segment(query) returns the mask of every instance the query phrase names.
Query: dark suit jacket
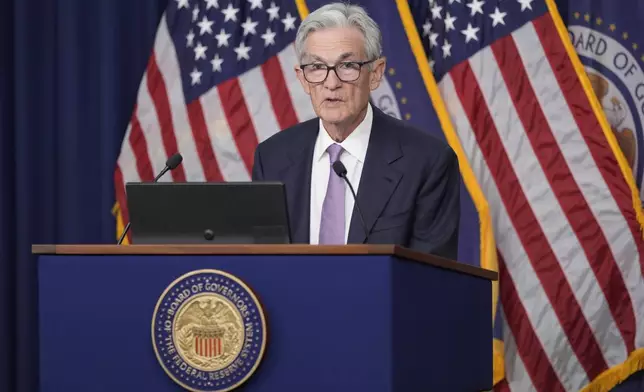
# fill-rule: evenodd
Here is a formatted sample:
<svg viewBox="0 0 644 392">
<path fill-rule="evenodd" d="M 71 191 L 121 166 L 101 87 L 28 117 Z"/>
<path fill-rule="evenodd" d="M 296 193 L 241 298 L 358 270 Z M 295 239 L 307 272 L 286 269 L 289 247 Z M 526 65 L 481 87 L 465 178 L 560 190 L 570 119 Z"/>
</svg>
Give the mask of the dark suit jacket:
<svg viewBox="0 0 644 392">
<path fill-rule="evenodd" d="M 369 234 L 368 243 L 395 244 L 456 260 L 458 235 L 460 176 L 457 157 L 447 143 L 382 112 L 374 106 L 372 129 L 357 196 Z M 312 155 L 319 128 L 319 119 L 315 118 L 299 124 L 274 135 L 260 144 L 256 149 L 252 176 L 254 181 L 278 181 L 285 184 L 292 242 L 297 243 L 309 243 L 310 212 L 310 192 Z M 354 206 L 347 243 L 363 243 L 365 236 L 358 214 Z"/>
</svg>

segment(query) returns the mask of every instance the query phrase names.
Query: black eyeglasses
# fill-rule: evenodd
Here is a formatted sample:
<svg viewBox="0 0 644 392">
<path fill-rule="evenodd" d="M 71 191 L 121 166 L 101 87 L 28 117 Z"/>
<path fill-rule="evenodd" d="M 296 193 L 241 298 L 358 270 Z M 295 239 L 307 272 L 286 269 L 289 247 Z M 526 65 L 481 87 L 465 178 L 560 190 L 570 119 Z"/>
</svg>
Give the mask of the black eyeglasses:
<svg viewBox="0 0 644 392">
<path fill-rule="evenodd" d="M 338 63 L 334 66 L 330 66 L 323 63 L 312 63 L 300 65 L 305 79 L 310 83 L 321 83 L 325 81 L 330 71 L 333 70 L 338 78 L 340 80 L 344 82 L 352 82 L 356 80 L 360 77 L 361 70 L 363 66 L 376 61 L 372 60 L 360 62 L 356 61 L 347 61 Z"/>
</svg>

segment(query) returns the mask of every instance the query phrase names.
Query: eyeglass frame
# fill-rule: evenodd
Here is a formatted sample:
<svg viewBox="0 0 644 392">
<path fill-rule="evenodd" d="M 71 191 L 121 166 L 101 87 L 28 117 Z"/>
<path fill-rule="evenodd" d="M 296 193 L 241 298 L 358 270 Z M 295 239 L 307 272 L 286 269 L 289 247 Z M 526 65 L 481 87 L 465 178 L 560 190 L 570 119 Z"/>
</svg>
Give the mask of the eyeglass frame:
<svg viewBox="0 0 644 392">
<path fill-rule="evenodd" d="M 317 62 L 313 62 L 305 64 L 300 64 L 299 66 L 302 71 L 303 76 L 305 80 L 309 83 L 313 84 L 317 84 L 324 83 L 328 77 L 332 69 L 339 80 L 346 83 L 354 82 L 360 78 L 362 68 L 366 65 L 374 62 L 378 60 L 378 58 L 370 60 L 364 61 L 343 61 L 331 66 L 325 63 L 321 63 L 326 67 L 326 74 L 324 78 L 320 81 L 312 82 L 307 79 L 304 67 L 312 65 L 319 64 Z M 343 80 L 338 74 L 336 68 L 340 65 L 349 63 L 359 65 L 358 71 L 358 75 L 355 79 L 351 80 Z"/>
</svg>

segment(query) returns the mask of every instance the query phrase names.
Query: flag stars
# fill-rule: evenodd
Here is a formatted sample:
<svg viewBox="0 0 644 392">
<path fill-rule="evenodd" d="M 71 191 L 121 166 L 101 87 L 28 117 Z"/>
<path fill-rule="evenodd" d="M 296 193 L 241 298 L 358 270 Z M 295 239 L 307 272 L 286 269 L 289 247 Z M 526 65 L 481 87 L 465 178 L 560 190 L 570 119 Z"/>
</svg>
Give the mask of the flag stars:
<svg viewBox="0 0 644 392">
<path fill-rule="evenodd" d="M 190 74 L 191 80 L 191 85 L 201 84 L 201 80 L 202 72 L 198 71 L 196 66 Z"/>
<path fill-rule="evenodd" d="M 532 8 L 531 3 L 535 0 L 517 0 L 521 5 L 521 11 L 525 11 L 527 9 L 532 10 Z"/>
<path fill-rule="evenodd" d="M 629 34 L 626 32 L 625 31 L 622 35 L 622 37 L 625 41 L 626 40 L 629 38 Z"/>
<path fill-rule="evenodd" d="M 224 60 L 220 58 L 218 54 L 215 54 L 213 58 L 210 63 L 211 63 L 213 72 L 222 72 L 222 68 L 221 67 Z"/>
<path fill-rule="evenodd" d="M 478 40 L 476 33 L 481 29 L 478 27 L 474 28 L 471 24 L 472 23 L 468 23 L 467 28 L 463 30 L 461 30 L 461 33 L 464 34 L 465 38 L 465 42 L 467 43 L 471 40 L 479 41 Z"/>
<path fill-rule="evenodd" d="M 264 41 L 265 48 L 271 45 L 275 45 L 275 39 L 276 33 L 271 31 L 272 30 L 268 27 L 265 33 L 261 35 L 261 37 Z"/>
<path fill-rule="evenodd" d="M 219 7 L 218 0 L 206 0 L 206 10 L 208 10 L 211 8 L 213 8 L 218 9 Z"/>
<path fill-rule="evenodd" d="M 453 16 L 452 17 L 448 11 L 444 20 L 446 31 L 454 30 L 455 29 L 454 22 L 455 22 L 457 18 Z"/>
<path fill-rule="evenodd" d="M 595 22 L 597 25 L 601 25 L 603 22 L 602 18 L 601 17 L 597 17 L 595 21 Z"/>
<path fill-rule="evenodd" d="M 186 36 L 187 43 L 186 44 L 187 47 L 192 47 L 194 43 L 195 34 L 194 33 L 191 29 L 188 34 Z"/>
<path fill-rule="evenodd" d="M 423 36 L 427 36 L 430 32 L 432 25 L 429 19 L 427 19 L 423 25 Z"/>
<path fill-rule="evenodd" d="M 267 13 L 269 14 L 269 21 L 273 21 L 275 19 L 279 19 L 279 11 L 280 7 L 276 6 L 277 5 L 273 2 L 270 3 L 271 7 L 267 9 Z"/>
<path fill-rule="evenodd" d="M 199 11 L 199 7 L 197 6 L 196 5 L 192 12 L 192 20 L 193 22 L 197 20 L 198 19 Z"/>
<path fill-rule="evenodd" d="M 234 50 L 237 55 L 237 59 L 238 61 L 242 59 L 249 60 L 250 57 L 249 54 L 251 47 L 246 46 L 242 41 L 239 46 L 234 48 Z"/>
<path fill-rule="evenodd" d="M 206 33 L 211 34 L 213 33 L 212 28 L 213 23 L 214 25 L 214 21 L 210 21 L 205 15 L 202 19 L 197 25 L 200 29 L 200 36 L 204 35 Z"/>
<path fill-rule="evenodd" d="M 472 2 L 466 5 L 471 11 L 471 15 L 469 16 L 474 16 L 478 13 L 482 14 L 483 16 L 483 10 L 482 8 L 485 2 L 486 1 L 480 0 L 472 0 Z"/>
<path fill-rule="evenodd" d="M 443 7 L 438 5 L 439 4 L 434 4 L 432 8 L 431 7 L 432 18 L 435 19 L 441 19 L 441 12 Z"/>
<path fill-rule="evenodd" d="M 188 9 L 189 7 L 189 0 L 175 0 L 177 3 L 177 9 L 181 9 L 184 8 Z"/>
<path fill-rule="evenodd" d="M 251 10 L 258 8 L 262 9 L 263 7 L 262 0 L 248 0 L 248 4 L 249 2 L 251 5 Z"/>
<path fill-rule="evenodd" d="M 196 47 L 194 49 L 195 56 L 195 60 L 204 59 L 206 59 L 206 56 L 207 46 L 204 46 L 200 43 L 202 42 L 198 42 Z"/>
<path fill-rule="evenodd" d="M 638 45 L 637 43 L 633 43 L 632 46 L 633 49 L 636 50 L 637 50 L 639 46 Z"/>
<path fill-rule="evenodd" d="M 586 13 L 584 16 L 584 20 L 587 22 L 589 22 L 591 18 L 590 15 L 591 14 Z"/>
<path fill-rule="evenodd" d="M 429 37 L 429 40 L 430 48 L 432 48 L 438 45 L 437 39 L 439 35 L 438 33 L 431 33 Z"/>
<path fill-rule="evenodd" d="M 247 36 L 249 33 L 255 35 L 256 33 L 256 27 L 258 24 L 258 22 L 253 22 L 249 16 L 244 23 L 241 24 L 242 27 L 244 31 L 243 32 L 243 36 Z"/>
<path fill-rule="evenodd" d="M 494 13 L 490 14 L 489 17 L 492 18 L 493 27 L 496 27 L 498 23 L 499 24 L 505 25 L 504 19 L 507 14 L 507 12 L 500 12 L 500 8 L 496 7 Z"/>
<path fill-rule="evenodd" d="M 285 32 L 286 32 L 292 29 L 295 30 L 295 26 L 296 18 L 294 17 L 289 13 L 287 13 L 285 18 L 281 20 L 284 25 Z"/>
<path fill-rule="evenodd" d="M 446 40 L 445 41 L 441 48 L 442 49 L 443 57 L 444 58 L 451 56 L 451 49 L 452 45 Z"/>
<path fill-rule="evenodd" d="M 227 34 L 223 28 L 222 28 L 219 34 L 218 33 L 215 37 L 217 40 L 217 47 L 219 48 L 223 46 L 229 47 L 228 41 L 230 39 L 231 35 L 232 34 Z"/>
<path fill-rule="evenodd" d="M 579 13 L 581 12 L 574 12 L 573 15 L 575 19 L 579 19 L 581 14 Z"/>
<path fill-rule="evenodd" d="M 613 33 L 616 29 L 616 25 L 614 24 L 610 24 L 609 27 L 609 28 Z"/>
<path fill-rule="evenodd" d="M 235 22 L 237 21 L 237 16 L 235 15 L 239 12 L 239 8 L 234 8 L 231 3 L 229 3 L 227 8 L 222 10 L 222 14 L 223 13 L 225 17 L 224 22 L 231 20 Z"/>
</svg>

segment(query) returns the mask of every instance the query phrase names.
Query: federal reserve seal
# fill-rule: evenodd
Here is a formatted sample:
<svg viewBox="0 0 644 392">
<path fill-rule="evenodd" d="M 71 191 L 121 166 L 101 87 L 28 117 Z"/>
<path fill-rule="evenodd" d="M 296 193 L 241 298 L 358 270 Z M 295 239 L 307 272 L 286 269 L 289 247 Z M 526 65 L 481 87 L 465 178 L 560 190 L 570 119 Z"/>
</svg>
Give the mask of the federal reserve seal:
<svg viewBox="0 0 644 392">
<path fill-rule="evenodd" d="M 173 380 L 188 390 L 202 392 L 221 392 L 233 390 L 246 381 L 256 370 L 263 356 L 266 342 L 266 323 L 262 307 L 255 295 L 241 280 L 225 272 L 210 269 L 190 272 L 178 278 L 168 286 L 159 299 L 155 308 L 152 324 L 152 336 L 153 346 L 158 360 L 165 371 Z"/>
<path fill-rule="evenodd" d="M 640 57 L 637 53 L 638 45 L 630 41 L 628 33 L 622 29 L 619 23 L 602 15 L 580 12 L 574 12 L 568 27 L 569 36 L 590 80 L 593 91 L 602 107 L 612 131 L 639 187 L 644 181 L 644 73 L 640 60 L 644 63 L 644 54 Z"/>
</svg>

